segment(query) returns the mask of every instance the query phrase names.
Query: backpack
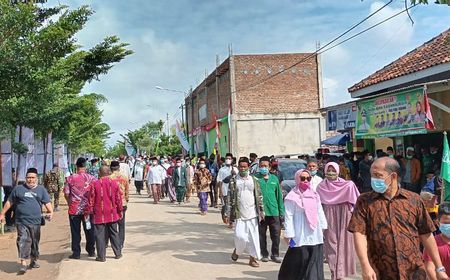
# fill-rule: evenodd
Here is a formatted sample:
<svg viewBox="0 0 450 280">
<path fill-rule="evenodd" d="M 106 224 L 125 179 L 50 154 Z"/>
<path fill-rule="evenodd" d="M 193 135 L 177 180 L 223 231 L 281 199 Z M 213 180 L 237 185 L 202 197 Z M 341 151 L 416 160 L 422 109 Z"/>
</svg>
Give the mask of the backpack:
<svg viewBox="0 0 450 280">
<path fill-rule="evenodd" d="M 59 191 L 59 183 L 60 177 L 59 179 L 59 174 L 53 171 L 50 171 L 45 174 L 44 183 L 44 185 L 48 192 L 50 193 L 54 193 Z"/>
</svg>

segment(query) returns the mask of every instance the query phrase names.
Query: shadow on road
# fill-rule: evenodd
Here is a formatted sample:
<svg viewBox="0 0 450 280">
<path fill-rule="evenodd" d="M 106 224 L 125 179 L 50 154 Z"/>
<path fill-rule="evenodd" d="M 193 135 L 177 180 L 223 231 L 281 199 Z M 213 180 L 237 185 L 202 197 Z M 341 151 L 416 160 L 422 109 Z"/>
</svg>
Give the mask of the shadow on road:
<svg viewBox="0 0 450 280">
<path fill-rule="evenodd" d="M 18 261 L 0 261 L 0 271 L 10 274 L 17 274 L 17 273 L 19 269 L 19 265 Z"/>
<path fill-rule="evenodd" d="M 253 276 L 252 277 L 251 279 L 270 280 L 272 280 L 277 279 L 278 275 L 278 271 L 244 271 L 243 273 L 249 276 Z M 218 280 L 239 280 L 250 279 L 247 277 L 232 278 L 226 277 L 219 277 L 215 279 Z"/>
</svg>

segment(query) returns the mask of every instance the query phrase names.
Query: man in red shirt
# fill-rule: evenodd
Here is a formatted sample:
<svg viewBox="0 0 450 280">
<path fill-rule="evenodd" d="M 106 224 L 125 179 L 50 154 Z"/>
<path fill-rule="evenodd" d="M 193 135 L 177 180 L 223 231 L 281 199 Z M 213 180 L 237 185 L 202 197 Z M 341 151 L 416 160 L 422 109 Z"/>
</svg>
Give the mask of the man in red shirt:
<svg viewBox="0 0 450 280">
<path fill-rule="evenodd" d="M 121 246 L 118 229 L 118 221 L 122 219 L 123 212 L 122 195 L 118 183 L 109 177 L 110 173 L 110 168 L 105 165 L 100 168 L 99 175 L 100 179 L 91 184 L 92 188 L 89 203 L 89 209 L 93 214 L 93 222 L 95 230 L 95 237 L 97 253 L 96 261 L 105 262 L 106 260 L 106 248 L 107 240 L 111 240 L 111 245 L 116 259 L 120 259 L 122 257 Z"/>
<path fill-rule="evenodd" d="M 425 250 L 424 254 L 424 258 L 428 279 L 433 280 L 438 279 L 435 272 L 442 271 L 447 271 L 447 274 L 450 270 L 450 203 L 447 202 L 440 205 L 438 212 L 439 221 L 441 234 L 434 236 L 437 244 L 440 257 L 443 267 L 437 268 L 434 265 L 431 258 Z"/>
<path fill-rule="evenodd" d="M 76 161 L 77 173 L 68 177 L 64 189 L 64 195 L 69 207 L 68 211 L 70 223 L 71 235 L 72 242 L 71 243 L 72 254 L 68 258 L 75 259 L 80 259 L 81 247 L 80 248 L 81 236 L 81 224 L 83 224 L 84 231 L 86 239 L 86 250 L 91 258 L 95 256 L 95 244 L 94 229 L 86 226 L 86 219 L 90 214 L 88 205 L 91 188 L 90 184 L 97 179 L 86 172 L 86 159 L 81 157 Z"/>
</svg>

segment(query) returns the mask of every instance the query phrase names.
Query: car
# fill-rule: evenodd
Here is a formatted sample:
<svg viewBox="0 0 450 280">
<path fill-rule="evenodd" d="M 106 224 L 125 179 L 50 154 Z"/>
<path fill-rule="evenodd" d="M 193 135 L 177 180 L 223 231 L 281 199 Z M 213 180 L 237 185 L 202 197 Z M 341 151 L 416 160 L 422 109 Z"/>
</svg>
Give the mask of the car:
<svg viewBox="0 0 450 280">
<path fill-rule="evenodd" d="M 295 174 L 298 170 L 306 168 L 307 162 L 301 159 L 293 159 L 279 158 L 278 161 L 278 169 L 281 173 L 283 178 L 283 180 L 281 184 L 283 196 L 283 199 L 295 186 Z"/>
</svg>

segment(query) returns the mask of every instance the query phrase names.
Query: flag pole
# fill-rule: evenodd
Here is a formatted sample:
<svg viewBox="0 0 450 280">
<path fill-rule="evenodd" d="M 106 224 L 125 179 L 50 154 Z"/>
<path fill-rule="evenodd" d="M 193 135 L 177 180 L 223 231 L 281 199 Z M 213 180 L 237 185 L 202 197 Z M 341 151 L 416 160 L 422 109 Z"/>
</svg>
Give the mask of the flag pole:
<svg viewBox="0 0 450 280">
<path fill-rule="evenodd" d="M 447 170 L 444 167 L 444 164 L 447 164 L 444 161 L 445 156 L 445 152 L 449 153 L 448 152 L 448 145 L 447 132 L 445 131 L 443 132 L 444 138 L 443 153 L 442 157 L 441 170 L 440 174 L 442 181 L 441 200 L 440 199 L 441 205 L 444 201 L 445 203 L 445 196 L 446 198 L 445 192 L 446 194 L 446 188 L 445 190 L 446 185 L 445 174 L 443 174 L 444 169 Z"/>
</svg>

